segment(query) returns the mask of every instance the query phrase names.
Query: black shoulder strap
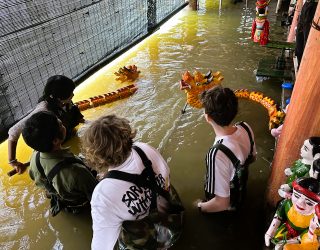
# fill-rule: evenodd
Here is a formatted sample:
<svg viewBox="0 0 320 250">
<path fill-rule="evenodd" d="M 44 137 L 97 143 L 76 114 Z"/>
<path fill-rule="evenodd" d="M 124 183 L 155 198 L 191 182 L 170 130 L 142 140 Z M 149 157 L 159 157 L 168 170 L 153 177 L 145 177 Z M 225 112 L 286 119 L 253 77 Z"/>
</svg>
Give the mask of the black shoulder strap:
<svg viewBox="0 0 320 250">
<path fill-rule="evenodd" d="M 43 178 L 47 180 L 47 176 L 46 176 L 43 168 L 40 162 L 40 152 L 37 152 L 36 155 L 36 165 L 38 170 L 42 177 Z"/>
<path fill-rule="evenodd" d="M 41 176 L 44 181 L 44 185 L 48 192 L 53 193 L 57 193 L 51 182 L 49 181 L 44 171 L 43 167 L 40 162 L 40 152 L 37 152 L 36 155 L 36 165 L 39 172 Z"/>
<path fill-rule="evenodd" d="M 157 184 L 155 177 L 155 174 L 152 167 L 152 163 L 146 155 L 144 151 L 139 147 L 134 145 L 133 147 L 134 149 L 139 155 L 141 159 L 147 170 L 147 172 L 149 187 L 154 191 L 165 198 L 167 200 L 169 200 L 170 196 L 169 192 L 165 190 Z"/>
<path fill-rule="evenodd" d="M 250 143 L 250 153 L 249 155 L 250 157 L 253 153 L 253 148 L 254 144 L 253 137 L 249 128 L 242 120 L 241 122 L 237 123 L 245 129 L 249 137 Z"/>
<path fill-rule="evenodd" d="M 152 169 L 152 163 L 146 155 L 144 151 L 139 147 L 134 145 L 133 148 L 138 154 L 140 157 L 143 163 L 146 168 L 150 168 L 151 167 Z"/>
<path fill-rule="evenodd" d="M 240 164 L 240 161 L 230 149 L 223 144 L 221 143 L 217 143 L 213 145 L 212 148 L 215 148 L 221 150 L 230 160 L 236 169 Z"/>
<path fill-rule="evenodd" d="M 61 161 L 56 164 L 51 170 L 48 174 L 47 177 L 50 182 L 52 182 L 53 178 L 57 175 L 57 173 L 63 169 L 68 167 L 72 164 L 77 163 L 83 165 L 85 164 L 79 159 L 77 159 L 73 157 L 68 157 Z"/>
<path fill-rule="evenodd" d="M 136 174 L 132 174 L 121 171 L 115 170 L 110 171 L 103 177 L 106 178 L 111 178 L 125 181 L 130 182 L 140 187 L 142 186 L 146 186 L 144 181 L 142 179 L 142 174 L 143 176 L 146 169 L 144 169 L 141 175 Z"/>
<path fill-rule="evenodd" d="M 141 187 L 147 187 L 151 189 L 152 191 L 157 193 L 162 196 L 166 199 L 168 200 L 170 195 L 169 192 L 163 189 L 157 185 L 155 177 L 155 174 L 152 167 L 152 163 L 146 155 L 142 149 L 136 146 L 133 146 L 133 149 L 137 152 L 141 159 L 145 167 L 144 171 L 139 175 L 135 174 L 131 174 L 120 171 L 114 170 L 108 172 L 105 176 L 105 178 L 112 178 L 121 180 L 133 183 L 138 186 Z"/>
<path fill-rule="evenodd" d="M 59 162 L 51 169 L 47 175 L 45 173 L 43 167 L 40 162 L 40 152 L 37 152 L 36 155 L 36 165 L 38 170 L 43 178 L 47 180 L 50 185 L 52 185 L 52 181 L 56 174 L 64 168 L 66 168 L 70 166 L 70 164 L 77 163 L 83 165 L 85 164 L 79 159 L 71 157 L 68 157 L 63 160 Z"/>
</svg>

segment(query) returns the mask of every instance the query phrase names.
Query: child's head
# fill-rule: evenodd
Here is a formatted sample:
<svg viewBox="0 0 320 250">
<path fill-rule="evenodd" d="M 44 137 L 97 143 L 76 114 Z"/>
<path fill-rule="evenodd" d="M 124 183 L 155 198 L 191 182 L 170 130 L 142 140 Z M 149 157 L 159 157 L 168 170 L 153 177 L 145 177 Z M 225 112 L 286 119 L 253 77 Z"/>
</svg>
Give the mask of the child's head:
<svg viewBox="0 0 320 250">
<path fill-rule="evenodd" d="M 218 86 L 202 93 L 201 98 L 205 110 L 205 114 L 207 114 L 217 125 L 222 126 L 229 126 L 232 121 L 235 117 L 238 111 L 238 100 L 234 93 L 231 89 L 222 87 Z"/>
<path fill-rule="evenodd" d="M 132 150 L 133 140 L 136 134 L 131 128 L 128 120 L 112 115 L 104 116 L 92 122 L 92 123 L 86 130 L 81 138 L 82 146 L 82 151 L 86 158 L 89 164 L 99 172 L 104 172 L 110 167 L 115 167 L 121 165 L 128 158 L 131 151 Z"/>
<path fill-rule="evenodd" d="M 75 88 L 75 84 L 72 80 L 65 76 L 61 75 L 54 75 L 49 78 L 44 89 L 43 95 L 47 100 L 47 98 L 51 98 L 57 100 L 64 100 L 68 99 L 73 96 L 73 92 Z"/>
<path fill-rule="evenodd" d="M 53 113 L 44 111 L 35 114 L 30 117 L 26 122 L 24 127 L 22 131 L 22 135 L 27 145 L 37 151 L 42 152 L 51 152 L 54 147 L 54 143 L 58 141 L 61 142 L 65 139 L 66 133 L 65 127 L 62 124 L 62 123 Z"/>
</svg>

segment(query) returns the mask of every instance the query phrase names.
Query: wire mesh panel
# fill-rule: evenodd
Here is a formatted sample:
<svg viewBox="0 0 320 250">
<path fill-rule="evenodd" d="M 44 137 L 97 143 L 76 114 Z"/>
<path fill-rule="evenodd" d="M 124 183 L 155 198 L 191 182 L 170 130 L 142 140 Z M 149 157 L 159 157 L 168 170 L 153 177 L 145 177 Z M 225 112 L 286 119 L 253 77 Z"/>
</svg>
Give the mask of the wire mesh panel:
<svg viewBox="0 0 320 250">
<path fill-rule="evenodd" d="M 156 22 L 158 23 L 165 19 L 171 13 L 181 6 L 182 2 L 181 0 L 156 0 L 156 8 L 155 6 L 156 12 Z"/>
<path fill-rule="evenodd" d="M 90 70 L 102 61 L 113 56 L 145 36 L 153 28 L 177 9 L 185 4 L 185 0 L 55 0 L 1 0 L 0 5 L 0 134 L 16 121 L 28 113 L 36 104 L 38 99 L 41 95 L 47 78 L 53 75 L 60 74 L 76 79 Z"/>
</svg>

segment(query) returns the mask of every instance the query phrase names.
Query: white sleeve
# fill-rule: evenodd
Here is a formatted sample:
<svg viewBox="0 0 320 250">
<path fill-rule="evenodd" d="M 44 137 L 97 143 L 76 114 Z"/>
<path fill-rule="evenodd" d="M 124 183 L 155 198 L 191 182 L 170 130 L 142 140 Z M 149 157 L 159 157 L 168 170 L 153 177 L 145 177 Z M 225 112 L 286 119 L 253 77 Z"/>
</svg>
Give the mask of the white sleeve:
<svg viewBox="0 0 320 250">
<path fill-rule="evenodd" d="M 35 109 L 22 119 L 9 129 L 8 134 L 9 135 L 8 140 L 13 141 L 18 141 L 26 122 L 32 115 L 41 111 L 48 111 L 47 104 L 45 101 L 41 101 L 35 108 Z"/>
<path fill-rule="evenodd" d="M 121 228 L 121 224 L 120 219 L 117 219 L 117 216 L 111 211 L 110 206 L 100 206 L 91 201 L 91 210 L 93 225 L 93 236 L 91 246 L 91 250 L 113 250 L 119 236 Z"/>
<path fill-rule="evenodd" d="M 218 151 L 215 160 L 215 181 L 214 194 L 225 198 L 230 196 L 230 181 L 231 181 L 234 174 L 234 169 L 231 162 L 222 152 Z"/>
</svg>

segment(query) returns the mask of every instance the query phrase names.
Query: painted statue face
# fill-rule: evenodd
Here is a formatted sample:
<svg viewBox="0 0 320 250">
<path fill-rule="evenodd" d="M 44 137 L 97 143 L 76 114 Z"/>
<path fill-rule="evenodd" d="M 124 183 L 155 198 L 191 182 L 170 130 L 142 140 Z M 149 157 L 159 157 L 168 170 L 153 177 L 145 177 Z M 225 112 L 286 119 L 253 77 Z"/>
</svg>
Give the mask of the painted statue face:
<svg viewBox="0 0 320 250">
<path fill-rule="evenodd" d="M 301 147 L 301 151 L 300 153 L 301 157 L 307 161 L 308 161 L 312 162 L 313 160 L 313 152 L 312 154 L 313 147 L 310 143 L 309 139 L 307 139 L 306 141 L 305 139 L 303 146 Z"/>
<path fill-rule="evenodd" d="M 300 214 L 305 215 L 309 215 L 313 213 L 314 213 L 314 209 L 317 204 L 317 202 L 309 198 L 303 194 L 293 189 L 292 202 L 294 207 Z"/>
</svg>

